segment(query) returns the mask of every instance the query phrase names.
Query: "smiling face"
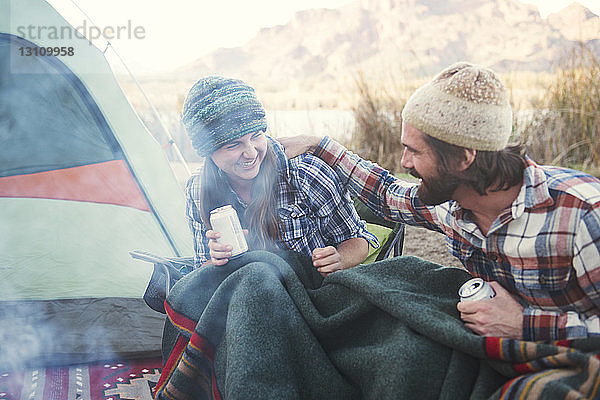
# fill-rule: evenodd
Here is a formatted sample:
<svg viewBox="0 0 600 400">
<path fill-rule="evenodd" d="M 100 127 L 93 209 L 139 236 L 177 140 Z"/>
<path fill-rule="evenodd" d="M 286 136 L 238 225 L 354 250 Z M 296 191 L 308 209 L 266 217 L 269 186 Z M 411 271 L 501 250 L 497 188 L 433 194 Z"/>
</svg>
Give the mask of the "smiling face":
<svg viewBox="0 0 600 400">
<path fill-rule="evenodd" d="M 215 165 L 225 173 L 233 185 L 239 187 L 250 187 L 254 178 L 258 175 L 260 167 L 267 151 L 267 139 L 263 131 L 248 134 L 240 138 L 227 143 L 212 153 L 211 158 Z"/>
<path fill-rule="evenodd" d="M 439 161 L 434 151 L 426 141 L 425 134 L 404 121 L 402 132 L 402 142 L 404 149 L 401 165 L 408 170 L 411 175 L 421 179 L 421 181 L 418 191 L 419 198 L 425 205 L 437 205 L 449 201 L 461 182 L 459 179 L 452 175 L 441 173 L 448 170 L 439 165 Z"/>
<path fill-rule="evenodd" d="M 433 150 L 427 143 L 425 139 L 425 134 L 403 121 L 401 141 L 404 147 L 401 163 L 402 167 L 408 170 L 414 176 L 422 179 L 425 176 L 431 176 L 435 175 L 437 169 L 436 164 L 437 159 Z"/>
</svg>

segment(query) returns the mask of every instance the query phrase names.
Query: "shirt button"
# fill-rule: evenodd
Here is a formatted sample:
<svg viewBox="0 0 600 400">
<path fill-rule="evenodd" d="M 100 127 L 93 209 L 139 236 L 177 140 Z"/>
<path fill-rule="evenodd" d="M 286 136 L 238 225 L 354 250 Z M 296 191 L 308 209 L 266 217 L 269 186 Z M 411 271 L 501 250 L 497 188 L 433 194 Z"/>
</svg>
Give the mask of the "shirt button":
<svg viewBox="0 0 600 400">
<path fill-rule="evenodd" d="M 498 259 L 498 256 L 495 254 L 489 254 L 489 256 L 488 256 L 490 260 L 495 261 L 499 260 Z"/>
<path fill-rule="evenodd" d="M 542 274 L 539 279 L 540 284 L 544 285 L 545 283 L 546 285 L 546 279 Z"/>
<path fill-rule="evenodd" d="M 297 218 L 297 213 L 295 212 L 293 212 L 292 211 L 291 216 L 295 218 L 296 216 Z"/>
</svg>

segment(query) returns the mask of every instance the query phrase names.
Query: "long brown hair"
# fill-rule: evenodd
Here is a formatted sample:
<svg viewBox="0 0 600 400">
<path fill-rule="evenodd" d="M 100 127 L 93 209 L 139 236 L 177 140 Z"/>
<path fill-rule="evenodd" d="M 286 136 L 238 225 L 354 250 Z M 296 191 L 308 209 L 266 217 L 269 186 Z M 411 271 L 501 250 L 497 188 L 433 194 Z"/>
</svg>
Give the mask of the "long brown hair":
<svg viewBox="0 0 600 400">
<path fill-rule="evenodd" d="M 464 155 L 464 148 L 445 142 L 425 134 L 426 140 L 435 153 L 438 159 L 438 172 L 453 174 L 470 186 L 481 195 L 485 195 L 487 191 L 499 191 L 506 190 L 522 182 L 526 161 L 524 148 L 523 144 L 513 144 L 500 151 L 477 151 L 473 163 L 462 173 L 453 172 L 453 168 Z"/>
<path fill-rule="evenodd" d="M 248 223 L 250 242 L 259 247 L 267 247 L 268 243 L 279 240 L 280 230 L 274 198 L 277 173 L 276 159 L 270 142 L 268 143 L 266 152 L 258 173 L 252 185 L 251 194 L 251 200 L 247 205 L 245 216 Z M 227 178 L 225 174 L 221 172 L 210 157 L 206 157 L 202 178 L 200 193 L 201 198 L 200 209 L 203 222 L 207 227 L 211 227 L 209 218 L 211 210 L 230 203 L 229 193 L 223 190 L 222 181 Z"/>
</svg>

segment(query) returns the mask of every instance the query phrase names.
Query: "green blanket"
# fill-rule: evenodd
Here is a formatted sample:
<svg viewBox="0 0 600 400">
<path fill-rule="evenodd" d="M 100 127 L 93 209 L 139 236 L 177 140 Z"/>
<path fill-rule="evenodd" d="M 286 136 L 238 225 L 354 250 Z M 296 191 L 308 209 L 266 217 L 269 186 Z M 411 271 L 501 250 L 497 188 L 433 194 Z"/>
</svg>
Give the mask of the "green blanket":
<svg viewBox="0 0 600 400">
<path fill-rule="evenodd" d="M 240 256 L 222 267 L 210 266 L 191 272 L 175 285 L 165 304 L 168 316 L 163 337 L 164 368 L 156 390 L 157 399 L 402 399 L 472 399 L 527 398 L 532 399 L 597 398 L 600 381 L 600 338 L 554 343 L 537 343 L 477 336 L 464 327 L 456 311 L 457 289 L 470 277 L 464 270 L 443 267 L 414 257 L 400 257 L 335 273 L 324 279 L 313 269 L 308 258 L 294 253 L 276 254 L 258 251 Z"/>
</svg>

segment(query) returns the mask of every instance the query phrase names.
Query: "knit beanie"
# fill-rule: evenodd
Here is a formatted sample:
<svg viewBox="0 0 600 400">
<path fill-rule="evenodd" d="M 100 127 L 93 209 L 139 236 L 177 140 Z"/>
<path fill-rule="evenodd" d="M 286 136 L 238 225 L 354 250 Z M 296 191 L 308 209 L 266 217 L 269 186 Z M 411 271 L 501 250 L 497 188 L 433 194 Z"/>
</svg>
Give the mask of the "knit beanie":
<svg viewBox="0 0 600 400">
<path fill-rule="evenodd" d="M 505 87 L 490 69 L 464 62 L 459 62 L 445 69 L 430 82 L 416 90 L 407 102 L 402 112 L 402 119 L 422 132 L 450 144 L 482 151 L 497 151 L 505 148 L 512 132 L 512 112 Z"/>
<path fill-rule="evenodd" d="M 240 80 L 225 78 L 217 76 L 211 76 L 198 80 L 190 90 L 183 104 L 182 117 L 182 122 L 186 129 L 195 149 L 200 156 L 206 157 L 225 144 L 253 132 L 266 131 L 267 127 L 264 110 L 255 94 L 254 89 Z"/>
</svg>

